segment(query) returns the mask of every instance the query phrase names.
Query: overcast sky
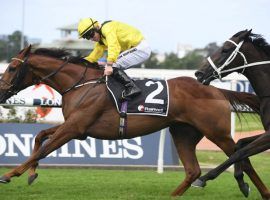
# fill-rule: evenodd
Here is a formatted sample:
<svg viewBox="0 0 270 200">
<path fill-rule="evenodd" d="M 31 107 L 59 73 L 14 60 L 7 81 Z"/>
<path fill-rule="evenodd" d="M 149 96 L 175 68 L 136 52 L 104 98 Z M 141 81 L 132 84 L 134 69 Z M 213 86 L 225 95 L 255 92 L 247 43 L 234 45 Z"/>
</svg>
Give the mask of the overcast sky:
<svg viewBox="0 0 270 200">
<path fill-rule="evenodd" d="M 80 18 L 92 17 L 102 22 L 109 19 L 123 21 L 140 29 L 148 40 L 153 50 L 161 52 L 167 52 L 176 51 L 177 44 L 191 44 L 194 48 L 203 47 L 211 42 L 216 42 L 220 44 L 237 32 L 244 29 L 253 29 L 253 33 L 262 34 L 270 43 L 270 0 L 24 0 L 25 4 L 24 31 L 25 35 L 32 38 L 40 38 L 44 42 L 49 42 L 60 37 L 60 32 L 56 28 L 78 22 Z M 0 0 L 0 34 L 10 34 L 17 30 L 22 30 L 22 11 L 23 0 Z"/>
</svg>

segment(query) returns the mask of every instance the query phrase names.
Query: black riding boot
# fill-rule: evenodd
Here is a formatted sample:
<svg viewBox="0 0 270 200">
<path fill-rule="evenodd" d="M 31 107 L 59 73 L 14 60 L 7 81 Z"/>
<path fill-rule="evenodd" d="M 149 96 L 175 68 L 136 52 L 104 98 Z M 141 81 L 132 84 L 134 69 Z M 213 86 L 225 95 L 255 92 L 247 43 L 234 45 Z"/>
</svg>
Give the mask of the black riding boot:
<svg viewBox="0 0 270 200">
<path fill-rule="evenodd" d="M 124 71 L 117 68 L 114 68 L 113 71 L 113 77 L 118 81 L 125 86 L 125 90 L 122 95 L 123 98 L 128 98 L 136 96 L 140 94 L 141 92 L 141 90 L 134 82 Z"/>
</svg>

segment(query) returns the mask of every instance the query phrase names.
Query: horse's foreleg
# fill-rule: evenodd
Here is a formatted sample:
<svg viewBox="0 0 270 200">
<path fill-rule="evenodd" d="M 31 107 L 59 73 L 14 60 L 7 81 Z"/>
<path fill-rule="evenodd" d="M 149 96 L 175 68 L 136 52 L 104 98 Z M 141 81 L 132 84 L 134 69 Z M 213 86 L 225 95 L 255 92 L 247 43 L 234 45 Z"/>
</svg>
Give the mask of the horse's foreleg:
<svg viewBox="0 0 270 200">
<path fill-rule="evenodd" d="M 233 160 L 242 160 L 242 169 L 250 178 L 260 193 L 264 200 L 265 199 L 270 199 L 270 192 L 263 182 L 262 181 L 252 166 L 248 157 L 257 154 L 266 150 L 270 148 L 270 133 L 266 131 L 266 133 L 242 139 L 237 142 L 237 145 L 236 152 L 228 159 L 232 161 L 230 162 L 236 162 Z M 223 168 L 227 167 L 224 164 Z M 230 161 L 226 164 L 229 165 Z"/>
<path fill-rule="evenodd" d="M 250 162 L 249 158 L 242 160 L 242 170 L 249 176 L 251 180 L 258 190 L 263 198 L 266 199 L 270 199 L 270 192 L 258 175 L 254 168 L 252 166 Z M 268 198 L 265 198 L 266 197 Z"/>
<path fill-rule="evenodd" d="M 266 196 L 269 194 L 269 190 L 268 189 L 262 181 L 255 170 L 254 169 L 251 164 L 249 158 L 245 158 L 241 163 L 242 163 L 242 166 L 239 171 L 240 172 L 244 171 L 250 178 L 259 191 L 262 195 L 262 196 Z M 256 135 L 254 136 L 253 136 L 241 139 L 236 143 L 236 151 L 237 151 L 246 146 L 250 143 L 254 141 L 262 135 Z"/>
<path fill-rule="evenodd" d="M 170 127 L 170 131 L 176 147 L 177 151 L 185 170 L 186 174 L 186 176 L 183 182 L 172 192 L 172 196 L 182 195 L 191 185 L 191 183 L 195 180 L 200 176 L 201 172 L 197 159 L 195 152 L 196 146 L 198 142 L 203 138 L 202 134 L 193 127 L 189 125 L 183 124 L 184 125 L 179 125 Z"/>
<path fill-rule="evenodd" d="M 235 143 L 234 142 L 230 136 L 226 134 L 224 135 L 220 134 L 219 137 L 216 137 L 212 139 L 211 140 L 223 150 L 226 154 L 228 156 L 232 155 L 234 152 Z M 245 164 L 243 162 L 239 162 L 235 163 L 235 169 L 234 176 L 237 181 L 239 188 L 246 198 L 249 194 L 250 189 L 248 184 L 244 182 L 244 174 L 242 168 Z M 207 175 L 202 176 L 191 185 L 199 187 L 203 187 L 205 186 L 207 181 L 212 179 L 211 175 L 211 171 L 206 174 Z M 252 181 L 255 182 L 261 179 L 258 176 L 255 171 L 252 175 Z M 248 164 L 250 165 L 246 164 L 245 163 L 246 167 L 250 167 L 247 169 L 253 169 L 250 163 Z M 259 191 L 261 190 L 258 187 Z M 250 173 L 249 176 L 251 177 Z"/>
<path fill-rule="evenodd" d="M 243 138 L 238 141 L 237 141 L 236 145 L 235 150 L 236 151 L 242 148 L 250 143 L 254 141 L 262 135 L 254 135 L 256 136 L 246 137 L 248 138 Z"/>
<path fill-rule="evenodd" d="M 233 140 L 230 136 L 229 134 L 220 134 L 219 137 L 217 137 L 209 138 L 209 139 L 222 149 L 225 153 L 228 156 L 232 155 L 234 151 L 235 144 Z M 243 172 L 241 169 L 241 163 L 236 163 L 235 166 L 235 178 L 237 181 L 239 187 L 242 192 L 245 196 L 248 196 L 249 192 L 249 187 L 247 183 L 245 183 L 243 178 L 244 176 Z M 202 176 L 193 183 L 192 185 L 196 187 L 203 187 L 205 186 L 207 181 L 210 180 L 211 180 L 211 175 L 210 177 L 208 172 L 206 175 Z"/>
<path fill-rule="evenodd" d="M 32 154 L 34 154 L 39 150 L 42 145 L 42 143 L 46 140 L 52 135 L 54 134 L 56 130 L 61 126 L 59 125 L 45 130 L 43 130 L 37 134 L 36 138 L 35 136 L 35 141 L 34 148 Z M 33 183 L 33 181 L 37 178 L 38 174 L 36 173 L 36 169 L 38 165 L 38 162 L 36 162 L 30 167 L 29 172 L 28 179 L 28 183 L 29 185 Z"/>
<path fill-rule="evenodd" d="M 266 132 L 266 133 L 261 135 L 254 141 L 242 148 L 232 154 L 229 158 L 229 159 L 214 169 L 210 171 L 206 174 L 207 180 L 213 180 L 223 172 L 230 166 L 235 163 L 247 158 L 250 156 L 257 154 L 266 150 L 270 148 L 270 133 Z M 246 160 L 245 163 L 250 165 L 244 165 L 243 170 L 249 175 L 251 179 L 258 189 L 264 199 L 269 199 L 270 197 L 270 193 L 269 191 L 262 182 L 250 164 Z M 249 174 L 252 173 L 254 174 Z"/>
<path fill-rule="evenodd" d="M 73 128 L 73 127 L 77 127 L 75 126 L 61 126 L 61 127 L 57 129 L 57 130 L 47 142 L 33 154 L 30 157 L 26 162 L 7 173 L 3 175 L 0 179 L 0 182 L 6 183 L 10 181 L 12 177 L 21 175 L 32 166 L 33 166 L 41 159 L 45 157 L 52 152 L 71 140 L 75 138 L 79 135 L 78 131 Z"/>
</svg>

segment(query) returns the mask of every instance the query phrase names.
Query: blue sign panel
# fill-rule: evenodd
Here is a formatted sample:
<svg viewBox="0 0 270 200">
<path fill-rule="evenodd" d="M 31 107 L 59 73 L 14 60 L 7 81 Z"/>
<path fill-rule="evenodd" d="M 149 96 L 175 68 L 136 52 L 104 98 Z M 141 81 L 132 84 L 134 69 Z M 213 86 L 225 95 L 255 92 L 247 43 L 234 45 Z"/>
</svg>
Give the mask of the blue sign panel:
<svg viewBox="0 0 270 200">
<path fill-rule="evenodd" d="M 241 92 L 254 93 L 254 91 L 249 81 L 237 81 L 236 86 L 236 91 Z"/>
<path fill-rule="evenodd" d="M 57 150 L 53 152 L 39 163 L 43 164 L 80 165 L 135 165 L 157 165 L 160 131 L 146 136 L 123 140 L 100 140 L 89 137 L 85 140 L 73 140 L 63 146 Z M 52 127 L 54 125 L 44 124 L 19 124 L 5 123 L 0 125 L 0 165 L 8 165 L 19 164 L 25 161 L 31 154 L 34 144 L 34 139 L 37 133 L 38 133 L 42 130 Z M 165 143 L 164 158 L 164 165 L 178 165 L 179 163 L 177 154 L 172 140 L 170 135 L 167 130 Z"/>
</svg>

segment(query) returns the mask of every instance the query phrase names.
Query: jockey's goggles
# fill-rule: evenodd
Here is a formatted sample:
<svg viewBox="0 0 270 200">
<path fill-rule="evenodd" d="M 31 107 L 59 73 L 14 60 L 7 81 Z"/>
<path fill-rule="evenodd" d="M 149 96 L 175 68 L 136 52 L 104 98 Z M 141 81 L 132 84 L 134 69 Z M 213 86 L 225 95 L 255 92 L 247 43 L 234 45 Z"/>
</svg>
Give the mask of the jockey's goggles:
<svg viewBox="0 0 270 200">
<path fill-rule="evenodd" d="M 88 39 L 88 40 L 93 38 L 95 34 L 95 30 L 93 29 L 91 29 L 85 33 L 82 37 L 82 38 L 87 39 Z"/>
</svg>

